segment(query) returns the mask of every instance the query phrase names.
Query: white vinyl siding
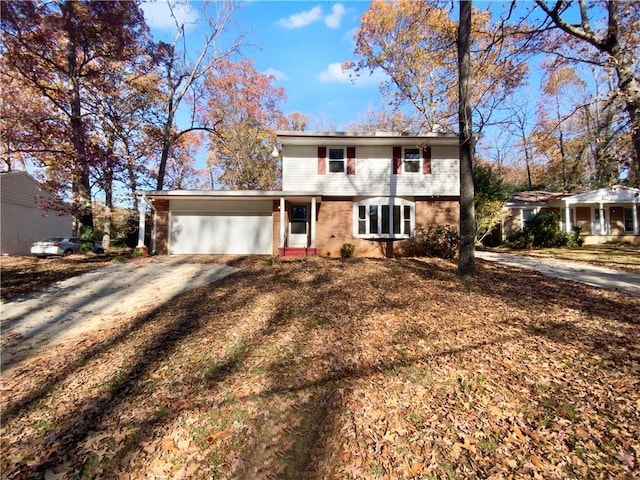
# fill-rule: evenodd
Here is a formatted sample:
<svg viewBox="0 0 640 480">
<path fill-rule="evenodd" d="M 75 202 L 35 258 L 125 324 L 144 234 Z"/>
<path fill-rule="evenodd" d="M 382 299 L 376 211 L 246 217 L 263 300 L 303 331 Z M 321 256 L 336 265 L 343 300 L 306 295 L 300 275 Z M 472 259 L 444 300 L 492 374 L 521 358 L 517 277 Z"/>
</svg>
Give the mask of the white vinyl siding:
<svg viewBox="0 0 640 480">
<path fill-rule="evenodd" d="M 452 146 L 432 146 L 432 175 L 413 174 L 409 175 L 392 175 L 392 167 L 393 144 L 388 146 L 356 146 L 357 171 L 354 175 L 335 175 L 317 174 L 317 146 L 305 146 L 285 145 L 283 152 L 283 190 L 326 195 L 418 196 L 458 196 L 460 187 L 459 176 L 459 164 L 457 148 Z"/>
<path fill-rule="evenodd" d="M 53 198 L 51 194 L 41 189 L 37 181 L 25 172 L 15 171 L 0 173 L 0 194 L 2 210 L 0 217 L 0 252 L 15 255 L 26 255 L 30 253 L 31 243 L 37 241 L 54 236 L 67 237 L 72 234 L 72 217 L 68 215 L 61 215 L 56 211 L 43 208 L 41 200 L 45 203 Z"/>
</svg>

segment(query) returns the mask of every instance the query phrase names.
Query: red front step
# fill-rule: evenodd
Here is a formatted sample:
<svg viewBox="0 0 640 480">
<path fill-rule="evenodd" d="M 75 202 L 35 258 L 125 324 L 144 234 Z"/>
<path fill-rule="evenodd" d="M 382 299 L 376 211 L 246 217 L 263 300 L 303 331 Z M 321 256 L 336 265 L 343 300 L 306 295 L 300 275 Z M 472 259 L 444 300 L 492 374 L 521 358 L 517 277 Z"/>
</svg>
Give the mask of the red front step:
<svg viewBox="0 0 640 480">
<path fill-rule="evenodd" d="M 279 247 L 278 252 L 279 256 L 284 257 L 296 257 L 315 256 L 317 253 L 317 248 L 313 247 Z"/>
</svg>

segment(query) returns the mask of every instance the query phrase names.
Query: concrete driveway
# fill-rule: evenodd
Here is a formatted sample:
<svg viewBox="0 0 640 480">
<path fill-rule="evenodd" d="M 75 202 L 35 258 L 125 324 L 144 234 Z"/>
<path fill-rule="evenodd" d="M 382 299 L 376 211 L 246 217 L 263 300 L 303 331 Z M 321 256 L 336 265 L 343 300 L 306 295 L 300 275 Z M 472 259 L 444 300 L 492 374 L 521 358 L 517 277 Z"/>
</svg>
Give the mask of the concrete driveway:
<svg viewBox="0 0 640 480">
<path fill-rule="evenodd" d="M 516 267 L 537 271 L 548 277 L 564 279 L 606 289 L 618 291 L 633 296 L 640 297 L 640 275 L 627 272 L 580 263 L 511 254 L 481 251 L 476 251 L 476 258 L 497 263 L 501 265 Z"/>
<path fill-rule="evenodd" d="M 189 263 L 186 257 L 154 257 L 149 262 L 116 264 L 61 281 L 43 291 L 18 299 L 0 304 L 0 338 L 2 371 L 15 368 L 29 357 L 55 343 L 106 326 L 115 318 L 129 318 L 146 313 L 167 302 L 175 296 L 216 281 L 236 271 L 233 267 L 217 264 Z"/>
</svg>

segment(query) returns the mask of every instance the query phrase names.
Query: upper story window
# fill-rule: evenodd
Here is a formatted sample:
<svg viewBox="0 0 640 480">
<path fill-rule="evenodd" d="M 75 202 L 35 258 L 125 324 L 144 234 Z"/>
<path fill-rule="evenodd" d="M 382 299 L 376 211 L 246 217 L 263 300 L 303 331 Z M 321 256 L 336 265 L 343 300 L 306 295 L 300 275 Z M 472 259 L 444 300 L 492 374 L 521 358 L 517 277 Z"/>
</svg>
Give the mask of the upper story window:
<svg viewBox="0 0 640 480">
<path fill-rule="evenodd" d="M 332 173 L 345 173 L 345 148 L 328 148 L 328 171 Z"/>
<path fill-rule="evenodd" d="M 318 155 L 317 174 L 336 173 L 345 173 L 348 175 L 356 175 L 356 148 L 352 146 L 344 147 L 333 147 L 317 146 Z"/>
<path fill-rule="evenodd" d="M 403 174 L 423 174 L 428 175 L 432 173 L 432 154 L 430 146 L 408 146 L 404 147 L 396 146 L 392 150 L 392 172 L 394 175 Z"/>
<path fill-rule="evenodd" d="M 407 200 L 396 198 L 379 197 L 361 200 L 354 203 L 354 236 L 362 238 L 409 238 L 415 228 L 415 204 Z"/>
<path fill-rule="evenodd" d="M 403 150 L 403 171 L 406 173 L 421 173 L 421 158 L 422 156 L 419 148 L 409 148 L 405 147 Z"/>
</svg>

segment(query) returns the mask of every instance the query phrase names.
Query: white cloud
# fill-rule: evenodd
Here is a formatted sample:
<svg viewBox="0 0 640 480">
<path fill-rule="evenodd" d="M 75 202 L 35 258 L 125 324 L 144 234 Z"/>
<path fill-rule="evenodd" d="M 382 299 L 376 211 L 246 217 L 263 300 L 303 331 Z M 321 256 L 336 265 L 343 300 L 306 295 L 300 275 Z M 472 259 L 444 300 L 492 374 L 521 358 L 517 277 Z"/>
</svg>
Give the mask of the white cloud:
<svg viewBox="0 0 640 480">
<path fill-rule="evenodd" d="M 275 77 L 276 81 L 283 81 L 288 80 L 288 76 L 283 72 L 279 70 L 273 68 L 269 68 L 262 72 L 265 75 L 271 75 Z"/>
<path fill-rule="evenodd" d="M 341 63 L 330 63 L 325 70 L 320 73 L 318 77 L 321 82 L 328 83 L 351 83 L 348 72 L 342 70 Z"/>
<path fill-rule="evenodd" d="M 388 79 L 386 75 L 382 71 L 377 70 L 370 74 L 367 72 L 363 72 L 358 76 L 352 78 L 350 71 L 343 71 L 341 63 L 332 63 L 327 66 L 328 67 L 317 76 L 319 80 L 324 83 L 334 83 L 351 84 L 362 87 L 378 85 Z"/>
<path fill-rule="evenodd" d="M 193 10 L 189 4 L 183 3 L 177 3 L 173 4 L 173 14 L 176 20 L 172 17 L 171 10 L 167 1 L 156 1 L 152 2 L 143 2 L 140 6 L 144 13 L 145 19 L 150 28 L 164 30 L 176 30 L 176 21 L 186 29 L 190 29 L 196 26 L 199 17 L 197 11 Z"/>
<path fill-rule="evenodd" d="M 289 17 L 280 19 L 275 23 L 278 25 L 288 29 L 294 29 L 307 26 L 320 20 L 322 16 L 322 11 L 321 7 L 317 6 L 309 10 L 290 15 Z"/>
<path fill-rule="evenodd" d="M 332 13 L 325 17 L 324 22 L 327 27 L 332 29 L 336 29 L 340 27 L 342 18 L 346 12 L 345 6 L 340 3 L 336 3 L 332 8 Z"/>
</svg>

